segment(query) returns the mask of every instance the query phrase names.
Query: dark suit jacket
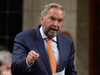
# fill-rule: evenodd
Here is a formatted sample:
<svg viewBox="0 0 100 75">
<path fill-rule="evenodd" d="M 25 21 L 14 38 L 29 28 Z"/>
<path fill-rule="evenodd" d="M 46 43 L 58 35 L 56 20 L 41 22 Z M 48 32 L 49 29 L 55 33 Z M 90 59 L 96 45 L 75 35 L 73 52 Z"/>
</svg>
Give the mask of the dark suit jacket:
<svg viewBox="0 0 100 75">
<path fill-rule="evenodd" d="M 13 75 L 52 75 L 52 74 L 49 61 L 48 55 L 45 48 L 42 37 L 41 37 L 39 29 L 41 25 L 39 26 L 35 29 L 28 30 L 20 33 L 17 35 L 16 36 L 14 42 L 14 46 L 12 59 L 12 63 L 11 70 Z M 75 72 L 73 61 L 74 63 L 74 45 L 72 40 L 63 34 L 61 33 L 60 32 L 57 36 L 57 40 L 59 52 L 59 63 L 57 67 L 57 72 L 59 72 L 63 70 L 65 67 L 66 74 L 64 75 L 76 75 L 76 70 Z M 32 68 L 28 70 L 26 64 L 26 57 L 29 51 L 30 52 L 31 50 L 33 50 L 37 52 L 37 54 L 38 52 L 40 56 L 39 57 L 34 63 L 31 67 Z"/>
</svg>

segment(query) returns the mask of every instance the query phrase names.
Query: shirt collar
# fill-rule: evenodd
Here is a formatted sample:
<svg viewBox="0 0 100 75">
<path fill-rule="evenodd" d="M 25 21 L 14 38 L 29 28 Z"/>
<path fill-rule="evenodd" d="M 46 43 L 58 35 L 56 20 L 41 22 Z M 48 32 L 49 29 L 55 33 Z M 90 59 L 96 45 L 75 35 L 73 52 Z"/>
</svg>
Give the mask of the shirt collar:
<svg viewBox="0 0 100 75">
<path fill-rule="evenodd" d="M 47 38 L 47 37 L 44 33 L 41 25 L 40 29 L 40 33 L 43 39 Z M 54 40 L 56 43 L 57 41 L 57 37 L 56 36 L 53 38 L 51 39 Z"/>
</svg>

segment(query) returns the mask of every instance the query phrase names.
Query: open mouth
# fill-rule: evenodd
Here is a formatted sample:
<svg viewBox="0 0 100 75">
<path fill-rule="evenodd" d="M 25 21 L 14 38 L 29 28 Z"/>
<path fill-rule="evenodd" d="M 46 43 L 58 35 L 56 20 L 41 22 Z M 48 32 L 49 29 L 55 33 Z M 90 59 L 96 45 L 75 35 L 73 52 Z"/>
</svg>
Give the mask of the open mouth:
<svg viewBox="0 0 100 75">
<path fill-rule="evenodd" d="M 58 31 L 58 29 L 50 28 L 50 30 L 54 32 Z"/>
</svg>

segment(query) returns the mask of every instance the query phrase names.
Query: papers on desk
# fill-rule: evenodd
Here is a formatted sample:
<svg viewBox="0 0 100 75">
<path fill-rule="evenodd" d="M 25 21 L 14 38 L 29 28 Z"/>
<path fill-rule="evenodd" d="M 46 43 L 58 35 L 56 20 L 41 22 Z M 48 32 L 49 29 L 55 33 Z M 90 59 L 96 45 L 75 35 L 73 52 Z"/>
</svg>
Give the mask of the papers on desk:
<svg viewBox="0 0 100 75">
<path fill-rule="evenodd" d="M 65 68 L 63 71 L 52 74 L 54 75 L 65 75 Z"/>
</svg>

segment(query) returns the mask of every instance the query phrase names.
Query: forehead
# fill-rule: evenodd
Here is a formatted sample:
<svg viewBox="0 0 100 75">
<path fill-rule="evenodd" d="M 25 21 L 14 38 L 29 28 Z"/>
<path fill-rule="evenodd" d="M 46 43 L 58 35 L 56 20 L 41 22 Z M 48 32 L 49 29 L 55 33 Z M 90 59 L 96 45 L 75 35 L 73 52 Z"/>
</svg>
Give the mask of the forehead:
<svg viewBox="0 0 100 75">
<path fill-rule="evenodd" d="M 51 17 L 52 16 L 56 18 L 59 18 L 63 19 L 64 17 L 64 12 L 60 9 L 56 8 L 53 8 L 49 9 L 49 10 L 47 14 L 48 17 Z"/>
</svg>

